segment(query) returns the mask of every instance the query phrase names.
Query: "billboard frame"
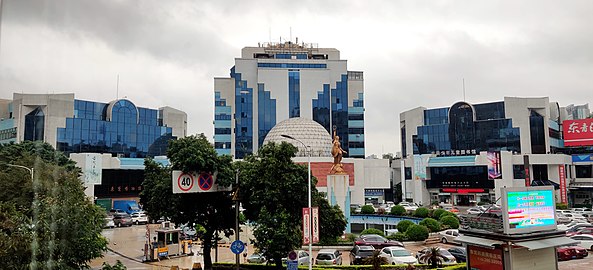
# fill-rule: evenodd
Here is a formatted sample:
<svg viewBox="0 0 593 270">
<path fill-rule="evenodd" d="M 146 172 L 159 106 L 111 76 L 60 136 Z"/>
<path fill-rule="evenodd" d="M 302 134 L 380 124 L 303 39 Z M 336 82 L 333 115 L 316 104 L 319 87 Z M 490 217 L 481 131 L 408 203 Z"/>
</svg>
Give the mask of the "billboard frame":
<svg viewBox="0 0 593 270">
<path fill-rule="evenodd" d="M 555 191 L 553 186 L 532 186 L 528 187 L 519 187 L 501 188 L 502 209 L 503 221 L 503 230 L 505 234 L 517 234 L 535 232 L 551 230 L 556 230 L 557 228 L 556 202 L 555 195 Z M 554 219 L 554 225 L 539 226 L 535 226 L 530 228 L 511 229 L 510 226 L 508 208 L 508 192 L 528 192 L 530 191 L 550 191 L 552 195 L 552 203 Z"/>
</svg>

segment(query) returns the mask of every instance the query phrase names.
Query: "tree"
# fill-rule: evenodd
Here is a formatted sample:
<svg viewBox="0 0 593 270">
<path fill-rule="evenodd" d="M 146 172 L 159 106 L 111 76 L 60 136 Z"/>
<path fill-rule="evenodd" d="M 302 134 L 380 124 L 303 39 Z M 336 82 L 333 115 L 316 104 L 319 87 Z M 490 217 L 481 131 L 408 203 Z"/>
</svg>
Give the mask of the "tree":
<svg viewBox="0 0 593 270">
<path fill-rule="evenodd" d="M 440 221 L 444 227 L 448 228 L 457 229 L 459 228 L 460 224 L 460 223 L 457 217 L 449 215 L 446 215 L 441 217 Z"/>
<path fill-rule="evenodd" d="M 399 205 L 396 205 L 392 207 L 390 212 L 392 215 L 401 216 L 405 215 L 407 212 L 405 208 L 403 206 Z"/>
<path fill-rule="evenodd" d="M 428 209 L 423 207 L 420 207 L 415 210 L 413 215 L 416 217 L 424 218 L 429 216 L 429 211 Z"/>
<path fill-rule="evenodd" d="M 272 258 L 276 264 L 277 268 L 282 268 L 281 260 L 288 252 L 301 246 L 302 227 L 302 208 L 307 207 L 308 192 L 307 179 L 307 167 L 302 165 L 293 163 L 291 159 L 295 156 L 297 148 L 287 143 L 278 144 L 268 143 L 259 149 L 257 156 L 248 156 L 239 166 L 240 170 L 241 190 L 245 210 L 244 212 L 247 219 L 254 222 L 255 247 L 263 253 L 267 258 Z M 345 231 L 346 222 L 341 210 L 336 206 L 331 207 L 315 187 L 317 180 L 312 176 L 312 206 L 319 206 L 320 215 L 320 233 L 322 242 L 334 240 Z"/>
<path fill-rule="evenodd" d="M 361 210 L 361 214 L 374 214 L 375 212 L 375 210 L 373 206 L 371 205 L 365 205 L 363 206 L 362 206 Z"/>
<path fill-rule="evenodd" d="M 368 234 L 375 234 L 383 236 L 385 236 L 383 232 L 383 231 L 380 230 L 375 228 L 369 228 L 364 230 L 360 233 L 361 235 Z"/>
<path fill-rule="evenodd" d="M 49 144 L 41 142 L 24 142 L 17 144 L 0 145 L 0 260 L 5 267 L 16 269 L 34 268 L 77 269 L 88 267 L 90 260 L 102 256 L 102 252 L 106 250 L 107 241 L 101 234 L 104 223 L 105 212 L 86 197 L 82 183 L 78 178 L 80 170 L 75 167 L 75 163 L 53 149 Z M 34 180 L 26 169 L 9 166 L 5 164 L 19 165 L 34 169 Z"/>
<path fill-rule="evenodd" d="M 164 167 L 149 159 L 145 160 L 145 172 L 144 189 L 140 196 L 141 201 L 149 216 L 156 217 L 167 217 L 177 224 L 200 224 L 205 230 L 201 238 L 204 244 L 204 269 L 212 269 L 211 251 L 212 247 L 212 242 L 216 234 L 221 231 L 226 235 L 231 235 L 235 224 L 235 213 L 231 196 L 231 192 L 220 192 L 173 194 L 172 189 L 171 170 L 180 170 L 184 172 L 210 173 L 216 176 L 216 184 L 223 187 L 228 187 L 234 182 L 235 174 L 231 157 L 227 155 L 219 156 L 203 134 L 196 136 L 189 136 L 181 139 L 170 141 L 167 153 L 172 165 L 171 167 Z"/>
<path fill-rule="evenodd" d="M 432 218 L 425 218 L 418 224 L 427 227 L 430 231 L 431 232 L 436 232 L 440 231 L 441 227 L 441 224 L 436 220 Z"/>
<path fill-rule="evenodd" d="M 397 225 L 397 230 L 400 232 L 404 233 L 406 232 L 408 227 L 415 224 L 415 223 L 409 220 L 401 220 Z"/>
<path fill-rule="evenodd" d="M 429 230 L 425 226 L 413 224 L 407 228 L 405 232 L 409 239 L 413 241 L 423 241 L 427 239 L 429 235 Z"/>
<path fill-rule="evenodd" d="M 428 264 L 430 264 L 432 269 L 439 267 L 443 266 L 442 265 L 443 260 L 447 258 L 440 252 L 440 248 L 438 247 L 431 247 L 424 253 L 419 257 L 419 261 L 425 262 Z"/>
<path fill-rule="evenodd" d="M 372 269 L 375 270 L 379 270 L 381 269 L 381 265 L 387 264 L 388 263 L 387 258 L 380 256 L 380 250 L 374 250 L 371 256 L 368 257 L 362 260 L 367 265 L 372 265 Z"/>
</svg>

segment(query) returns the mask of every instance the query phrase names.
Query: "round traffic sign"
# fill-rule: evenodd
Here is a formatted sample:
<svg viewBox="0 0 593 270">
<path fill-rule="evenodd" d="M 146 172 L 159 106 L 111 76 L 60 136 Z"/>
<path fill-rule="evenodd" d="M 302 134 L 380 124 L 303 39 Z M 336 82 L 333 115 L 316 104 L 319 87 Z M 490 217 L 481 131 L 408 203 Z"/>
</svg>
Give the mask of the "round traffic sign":
<svg viewBox="0 0 593 270">
<path fill-rule="evenodd" d="M 239 240 L 235 240 L 231 245 L 230 247 L 231 251 L 235 254 L 239 254 L 243 252 L 245 248 L 245 244 L 241 241 Z"/>
<path fill-rule="evenodd" d="M 293 261 L 297 259 L 297 253 L 294 251 L 290 251 L 288 255 L 288 259 L 290 260 L 294 260 Z"/>
<path fill-rule="evenodd" d="M 186 192 L 192 189 L 192 188 L 194 184 L 194 179 L 192 175 L 191 174 L 183 173 L 185 174 L 181 174 L 178 178 L 178 186 L 182 191 Z"/>
<path fill-rule="evenodd" d="M 201 190 L 206 191 L 210 190 L 212 188 L 213 184 L 213 180 L 212 175 L 211 175 L 207 173 L 201 173 L 198 179 L 198 185 Z"/>
</svg>

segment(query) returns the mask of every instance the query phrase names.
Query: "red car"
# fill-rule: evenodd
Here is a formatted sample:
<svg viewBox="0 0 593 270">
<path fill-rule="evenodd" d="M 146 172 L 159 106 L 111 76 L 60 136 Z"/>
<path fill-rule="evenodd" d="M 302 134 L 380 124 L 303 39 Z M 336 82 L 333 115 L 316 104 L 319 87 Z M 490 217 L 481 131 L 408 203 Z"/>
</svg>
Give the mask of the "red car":
<svg viewBox="0 0 593 270">
<path fill-rule="evenodd" d="M 556 248 L 557 252 L 557 256 L 559 261 L 562 261 L 574 259 L 578 258 L 577 252 L 575 248 L 564 246 L 564 247 L 560 247 Z"/>
<path fill-rule="evenodd" d="M 585 228 L 581 228 L 576 231 L 572 232 L 568 232 L 567 231 L 566 236 L 569 237 L 576 235 L 586 234 L 593 235 L 593 227 L 583 227 Z"/>
<path fill-rule="evenodd" d="M 587 249 L 583 248 L 579 246 L 570 246 L 570 248 L 574 248 L 576 252 L 577 256 L 577 258 L 584 258 L 588 256 L 588 252 Z"/>
</svg>

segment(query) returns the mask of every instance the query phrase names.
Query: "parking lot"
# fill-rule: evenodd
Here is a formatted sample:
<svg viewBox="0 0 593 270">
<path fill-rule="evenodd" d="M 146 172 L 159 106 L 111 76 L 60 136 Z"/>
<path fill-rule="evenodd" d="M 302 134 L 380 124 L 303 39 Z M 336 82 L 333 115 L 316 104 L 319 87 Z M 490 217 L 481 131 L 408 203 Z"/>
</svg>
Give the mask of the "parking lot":
<svg viewBox="0 0 593 270">
<path fill-rule="evenodd" d="M 104 261 L 112 265 L 118 260 L 122 261 L 130 270 L 138 269 L 169 269 L 174 265 L 184 268 L 191 268 L 194 262 L 203 263 L 203 257 L 198 255 L 175 258 L 158 262 L 148 263 L 142 263 L 144 242 L 146 241 L 145 235 L 146 231 L 144 225 L 109 229 L 104 230 L 103 235 L 109 239 L 109 247 L 110 251 L 105 252 L 104 257 L 92 261 L 90 266 L 94 269 L 100 269 Z M 593 253 L 589 252 L 588 258 L 559 262 L 559 269 L 564 270 L 587 269 L 593 269 Z M 235 262 L 235 257 L 228 247 L 221 246 L 218 250 L 218 262 Z M 422 244 L 406 243 L 406 249 L 415 253 L 427 246 Z M 350 247 L 341 247 L 344 265 L 349 265 L 349 253 Z M 249 229 L 242 229 L 245 231 L 240 235 L 242 240 L 248 239 Z M 200 246 L 196 245 L 192 247 L 195 255 L 199 251 Z M 452 246 L 447 244 L 435 244 L 444 248 L 448 248 Z M 151 233 L 159 226 L 157 225 L 150 225 Z M 248 246 L 250 255 L 254 252 L 253 247 Z M 214 249 L 211 253 L 214 262 L 216 255 Z M 313 258 L 317 253 L 316 249 L 313 251 Z M 240 261 L 243 262 L 243 257 Z"/>
</svg>

